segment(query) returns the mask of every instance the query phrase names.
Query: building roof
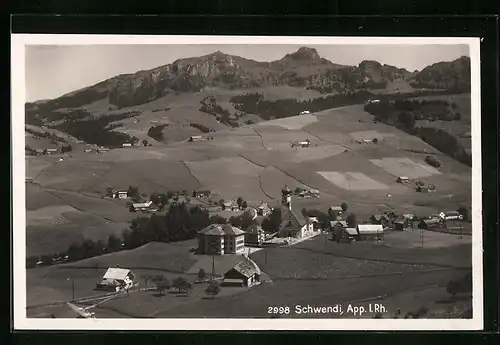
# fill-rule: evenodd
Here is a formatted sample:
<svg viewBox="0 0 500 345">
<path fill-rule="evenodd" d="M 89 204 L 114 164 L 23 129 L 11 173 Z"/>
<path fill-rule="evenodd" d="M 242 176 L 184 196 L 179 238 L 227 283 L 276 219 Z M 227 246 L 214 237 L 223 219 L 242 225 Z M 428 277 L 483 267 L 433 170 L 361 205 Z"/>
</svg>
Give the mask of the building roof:
<svg viewBox="0 0 500 345">
<path fill-rule="evenodd" d="M 338 224 L 340 224 L 342 227 L 347 228 L 348 224 L 347 225 L 347 221 L 341 220 L 336 220 L 334 221 L 330 221 L 330 226 L 333 227 L 337 225 Z"/>
<path fill-rule="evenodd" d="M 208 190 L 196 190 L 195 193 L 198 194 L 210 193 L 210 191 Z"/>
<path fill-rule="evenodd" d="M 264 231 L 260 225 L 254 224 L 247 228 L 246 233 L 255 234 L 259 233 Z"/>
<path fill-rule="evenodd" d="M 242 230 L 229 224 L 212 224 L 207 227 L 199 231 L 198 234 L 210 235 L 219 236 L 229 235 L 233 235 L 237 236 L 245 234 L 246 233 Z"/>
<path fill-rule="evenodd" d="M 263 202 L 258 208 L 261 209 L 270 208 L 268 204 L 268 203 Z"/>
<path fill-rule="evenodd" d="M 345 228 L 345 230 L 349 235 L 354 236 L 358 235 L 358 232 L 356 228 Z"/>
<path fill-rule="evenodd" d="M 256 274 L 261 274 L 261 272 L 259 268 L 251 259 L 247 258 L 237 264 L 232 268 L 243 275 L 248 278 Z"/>
<path fill-rule="evenodd" d="M 461 214 L 457 211 L 448 211 L 444 213 L 446 214 L 444 215 L 449 216 L 458 216 Z"/>
<path fill-rule="evenodd" d="M 402 180 L 407 180 L 410 179 L 406 176 L 399 176 L 398 178 Z"/>
<path fill-rule="evenodd" d="M 281 220 L 283 221 L 287 214 L 290 213 L 298 222 L 301 226 L 307 223 L 308 223 L 308 219 L 306 219 L 302 213 L 303 212 L 294 212 L 293 208 L 291 211 L 288 207 L 284 206 L 281 206 Z M 281 227 L 282 223 L 280 226 Z"/>
<path fill-rule="evenodd" d="M 432 218 L 428 219 L 423 219 L 422 222 L 423 222 L 427 225 L 432 225 L 437 224 L 441 222 L 441 220 L 437 218 Z"/>
<path fill-rule="evenodd" d="M 341 206 L 330 206 L 330 207 L 329 209 L 333 211 L 343 211 Z"/>
<path fill-rule="evenodd" d="M 308 217 L 310 222 L 317 223 L 318 223 L 318 221 L 317 217 Z"/>
<path fill-rule="evenodd" d="M 383 233 L 384 230 L 382 225 L 378 224 L 359 224 L 357 227 L 358 233 L 361 234 L 368 234 Z"/>
<path fill-rule="evenodd" d="M 129 269 L 115 268 L 108 268 L 108 269 L 105 274 L 104 273 L 103 279 L 108 279 L 121 280 L 125 279 L 130 272 L 130 270 Z"/>
<path fill-rule="evenodd" d="M 148 207 L 152 205 L 152 201 L 147 201 L 149 202 L 139 203 L 135 203 L 131 205 L 135 208 L 145 207 Z"/>
<path fill-rule="evenodd" d="M 387 219 L 388 217 L 387 215 L 383 214 L 374 214 L 373 213 L 372 218 L 378 221 L 384 219 L 384 218 Z"/>
</svg>

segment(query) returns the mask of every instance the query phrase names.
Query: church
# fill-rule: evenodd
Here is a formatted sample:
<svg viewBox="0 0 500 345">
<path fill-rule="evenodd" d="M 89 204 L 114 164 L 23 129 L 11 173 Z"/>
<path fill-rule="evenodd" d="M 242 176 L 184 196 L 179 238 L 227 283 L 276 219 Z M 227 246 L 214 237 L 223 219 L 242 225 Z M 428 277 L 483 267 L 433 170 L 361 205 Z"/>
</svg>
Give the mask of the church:
<svg viewBox="0 0 500 345">
<path fill-rule="evenodd" d="M 292 210 L 292 199 L 291 197 L 293 193 L 286 185 L 282 191 L 281 220 L 278 230 L 278 237 L 285 238 L 289 237 L 296 238 L 302 238 L 309 235 L 313 232 L 314 228 L 314 224 L 306 217 L 301 213 L 297 213 Z"/>
</svg>

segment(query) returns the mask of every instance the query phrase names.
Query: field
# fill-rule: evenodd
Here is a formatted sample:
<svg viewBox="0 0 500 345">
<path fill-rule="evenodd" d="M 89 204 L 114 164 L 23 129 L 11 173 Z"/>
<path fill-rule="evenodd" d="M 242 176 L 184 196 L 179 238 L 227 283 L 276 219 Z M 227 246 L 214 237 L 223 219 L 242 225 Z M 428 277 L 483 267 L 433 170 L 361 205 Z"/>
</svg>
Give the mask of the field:
<svg viewBox="0 0 500 345">
<path fill-rule="evenodd" d="M 414 179 L 424 177 L 428 177 L 437 174 L 441 174 L 438 170 L 428 165 L 425 165 L 421 163 L 416 163 L 408 158 L 395 158 L 389 157 L 381 159 L 373 160 L 369 160 L 374 164 L 388 172 L 388 173 L 397 177 L 401 176 L 405 176 L 411 179 Z"/>
</svg>

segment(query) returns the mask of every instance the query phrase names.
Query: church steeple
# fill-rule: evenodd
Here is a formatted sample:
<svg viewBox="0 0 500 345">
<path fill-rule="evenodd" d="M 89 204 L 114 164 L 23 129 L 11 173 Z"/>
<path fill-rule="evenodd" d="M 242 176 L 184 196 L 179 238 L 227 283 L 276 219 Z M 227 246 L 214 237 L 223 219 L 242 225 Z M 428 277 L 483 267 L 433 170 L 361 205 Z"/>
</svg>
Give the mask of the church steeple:
<svg viewBox="0 0 500 345">
<path fill-rule="evenodd" d="M 292 192 L 285 184 L 285 186 L 282 190 L 282 205 L 287 207 L 290 211 L 291 209 L 291 196 Z"/>
</svg>

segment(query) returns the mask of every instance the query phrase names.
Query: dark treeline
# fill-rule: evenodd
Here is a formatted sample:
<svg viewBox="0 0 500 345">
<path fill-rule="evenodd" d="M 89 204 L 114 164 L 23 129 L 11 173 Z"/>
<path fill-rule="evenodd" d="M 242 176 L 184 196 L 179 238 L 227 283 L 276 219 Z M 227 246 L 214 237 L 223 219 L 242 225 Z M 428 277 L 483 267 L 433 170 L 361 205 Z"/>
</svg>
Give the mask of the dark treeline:
<svg viewBox="0 0 500 345">
<path fill-rule="evenodd" d="M 104 116 L 94 117 L 87 113 L 88 116 L 84 119 L 76 119 L 69 117 L 63 122 L 54 127 L 88 143 L 109 147 L 120 147 L 125 142 L 135 143 L 139 141 L 137 138 L 124 133 L 112 131 L 108 126 L 113 122 L 132 117 L 138 114 L 132 112 L 128 113 L 108 115 Z"/>
<path fill-rule="evenodd" d="M 211 129 L 206 126 L 196 123 L 190 123 L 190 125 L 191 127 L 199 129 L 200 131 L 204 133 L 209 133 Z"/>
<path fill-rule="evenodd" d="M 153 126 L 149 128 L 147 135 L 157 141 L 160 142 L 164 139 L 162 130 L 169 125 L 165 124 L 160 124 L 162 125 Z"/>
<path fill-rule="evenodd" d="M 29 128 L 25 128 L 25 131 L 37 137 L 50 139 L 55 142 L 66 142 L 66 140 L 65 139 L 60 137 L 53 133 L 47 132 L 41 132 L 33 130 Z"/>
<path fill-rule="evenodd" d="M 445 130 L 438 128 L 417 126 L 415 121 L 425 119 L 432 121 L 438 120 L 447 121 L 451 121 L 460 120 L 461 116 L 458 107 L 453 103 L 449 103 L 445 101 L 430 101 L 408 100 L 391 102 L 383 100 L 378 103 L 370 103 L 365 105 L 365 111 L 373 115 L 376 120 L 400 129 L 410 134 L 418 136 L 424 141 L 446 155 L 450 156 L 457 161 L 470 166 L 472 165 L 472 158 L 471 153 L 464 148 L 457 137 Z"/>
<path fill-rule="evenodd" d="M 228 110 L 221 107 L 213 96 L 207 96 L 200 102 L 201 104 L 200 111 L 207 113 L 216 117 L 217 121 L 231 127 L 239 127 L 238 123 L 231 118 L 231 114 Z"/>
<path fill-rule="evenodd" d="M 251 93 L 234 96 L 230 100 L 234 105 L 235 108 L 243 112 L 259 115 L 262 119 L 267 120 L 289 117 L 298 115 L 302 111 L 318 112 L 327 109 L 350 105 L 362 104 L 371 99 L 377 99 L 389 101 L 392 100 L 403 100 L 412 97 L 431 95 L 450 94 L 450 91 L 421 91 L 410 93 L 377 95 L 365 90 L 350 92 L 322 97 L 301 101 L 294 99 L 282 99 L 271 101 L 265 100 L 263 94 L 257 93 Z"/>
</svg>

